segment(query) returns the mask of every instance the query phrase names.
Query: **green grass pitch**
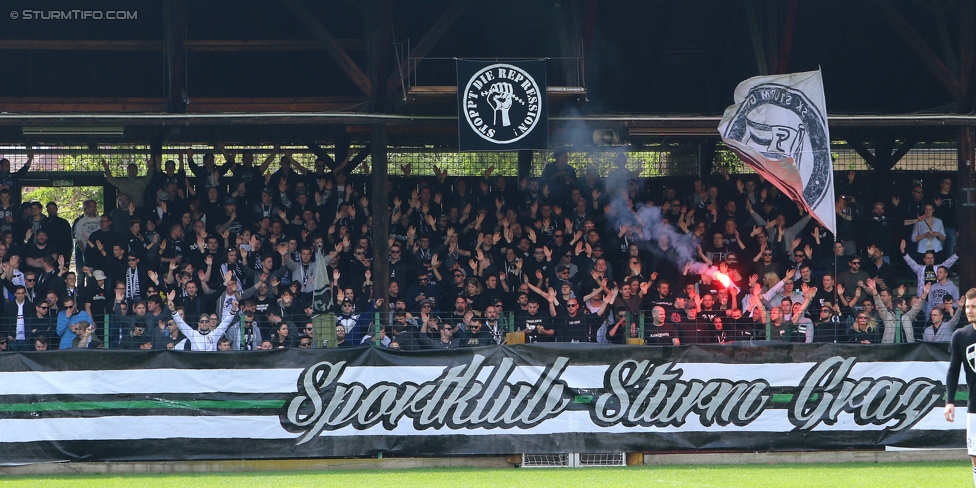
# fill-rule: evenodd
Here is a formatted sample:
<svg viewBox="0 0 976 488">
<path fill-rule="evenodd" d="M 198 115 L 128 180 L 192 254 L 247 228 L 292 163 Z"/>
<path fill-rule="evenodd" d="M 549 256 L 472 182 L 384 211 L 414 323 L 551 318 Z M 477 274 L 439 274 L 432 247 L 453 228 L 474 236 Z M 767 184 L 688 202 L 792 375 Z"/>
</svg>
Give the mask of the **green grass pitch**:
<svg viewBox="0 0 976 488">
<path fill-rule="evenodd" d="M 867 488 L 972 486 L 972 469 L 966 462 L 943 462 L 939 463 L 849 464 L 793 465 L 650 466 L 622 468 L 540 469 L 428 469 L 378 470 L 162 475 L 6 476 L 1 481 L 4 488 L 36 487 L 52 488 L 143 487 L 186 488 L 201 487 L 255 488 L 260 487 L 374 487 L 389 486 L 403 488 L 413 486 L 435 488 L 499 487 L 560 488 L 603 486 L 624 487 L 666 486 L 671 487 L 848 487 Z"/>
</svg>

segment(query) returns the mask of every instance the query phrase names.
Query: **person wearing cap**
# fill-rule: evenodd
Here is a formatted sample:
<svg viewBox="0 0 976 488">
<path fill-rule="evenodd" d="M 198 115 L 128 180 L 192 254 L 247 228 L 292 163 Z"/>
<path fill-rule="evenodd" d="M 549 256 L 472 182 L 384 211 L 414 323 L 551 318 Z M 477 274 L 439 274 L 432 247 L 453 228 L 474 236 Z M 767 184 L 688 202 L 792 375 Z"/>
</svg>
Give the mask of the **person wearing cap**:
<svg viewBox="0 0 976 488">
<path fill-rule="evenodd" d="M 171 208 L 170 195 L 164 190 L 161 189 L 155 192 L 155 203 L 153 213 L 155 213 L 155 217 L 165 223 L 169 222 L 172 216 L 172 212 L 175 208 Z"/>
<path fill-rule="evenodd" d="M 209 316 L 207 323 L 199 322 L 196 330 L 190 327 L 176 311 L 175 299 L 176 295 L 176 290 L 168 292 L 167 301 L 174 321 L 179 329 L 186 337 L 191 346 L 191 350 L 196 351 L 216 351 L 218 342 L 225 332 L 235 320 L 238 310 L 238 305 L 235 301 L 231 307 L 225 307 L 224 314 L 216 328 L 210 329 L 213 325 L 209 323 Z"/>
<path fill-rule="evenodd" d="M 154 345 L 150 338 L 144 335 L 142 336 L 134 337 L 133 342 L 137 350 L 150 350 L 154 349 Z"/>
<path fill-rule="evenodd" d="M 467 273 L 465 269 L 458 267 L 450 270 L 449 276 L 452 280 L 447 284 L 444 279 L 439 278 L 439 273 L 435 270 L 435 277 L 438 277 L 438 284 L 441 289 L 440 302 L 448 306 L 454 303 L 456 298 L 464 294 L 466 286 L 466 279 Z"/>
<path fill-rule="evenodd" d="M 336 315 L 336 324 L 344 326 L 348 341 L 358 344 L 364 335 L 371 335 L 373 331 L 369 329 L 370 324 L 374 324 L 374 318 L 377 311 L 386 300 L 383 298 L 378 298 L 370 302 L 368 308 L 360 314 L 355 314 L 354 309 L 353 302 L 347 298 L 344 291 L 340 290 L 337 293 L 337 298 L 339 311 Z"/>
<path fill-rule="evenodd" d="M 141 260 L 138 254 L 130 251 L 125 256 L 126 264 L 126 268 L 118 277 L 119 280 L 124 282 L 126 286 L 125 295 L 126 298 L 134 301 L 139 301 L 144 299 L 146 295 L 146 289 L 152 282 L 145 267 L 140 264 Z"/>
<path fill-rule="evenodd" d="M 99 270 L 92 271 L 88 266 L 82 268 L 84 279 L 79 299 L 83 306 L 83 308 L 92 318 L 95 323 L 104 323 L 104 318 L 106 314 L 111 313 L 112 307 L 112 303 L 109 299 L 109 293 L 106 282 L 107 276 L 103 271 Z"/>
<path fill-rule="evenodd" d="M 435 314 L 440 313 L 434 298 L 427 298 L 420 303 L 417 312 L 418 313 Z"/>
<path fill-rule="evenodd" d="M 226 231 L 236 234 L 240 233 L 243 227 L 242 223 L 239 221 L 237 211 L 237 200 L 233 197 L 228 197 L 224 199 L 224 209 L 223 214 L 215 216 L 215 230 L 217 234 L 222 234 Z"/>
</svg>

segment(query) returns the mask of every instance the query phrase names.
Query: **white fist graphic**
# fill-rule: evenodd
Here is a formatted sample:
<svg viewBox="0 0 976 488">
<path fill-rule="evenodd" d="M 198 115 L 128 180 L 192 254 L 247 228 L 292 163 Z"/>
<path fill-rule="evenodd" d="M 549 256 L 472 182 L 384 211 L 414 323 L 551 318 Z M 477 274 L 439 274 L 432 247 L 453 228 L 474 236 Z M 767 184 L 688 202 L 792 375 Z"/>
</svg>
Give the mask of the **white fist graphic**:
<svg viewBox="0 0 976 488">
<path fill-rule="evenodd" d="M 513 89 L 511 84 L 506 82 L 495 83 L 489 90 L 490 100 L 493 110 L 493 124 L 497 126 L 497 116 L 500 111 L 502 122 L 502 126 L 506 127 L 511 125 L 509 115 L 509 111 L 513 103 L 514 95 Z"/>
</svg>

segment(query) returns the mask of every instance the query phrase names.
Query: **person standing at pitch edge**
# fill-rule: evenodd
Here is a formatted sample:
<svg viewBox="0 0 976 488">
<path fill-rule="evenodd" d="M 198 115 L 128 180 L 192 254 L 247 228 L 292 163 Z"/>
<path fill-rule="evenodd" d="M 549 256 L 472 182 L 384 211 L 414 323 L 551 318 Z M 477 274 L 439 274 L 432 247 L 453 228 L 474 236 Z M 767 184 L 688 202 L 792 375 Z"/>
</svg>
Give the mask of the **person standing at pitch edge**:
<svg viewBox="0 0 976 488">
<path fill-rule="evenodd" d="M 954 401 L 960 370 L 964 363 L 969 367 L 965 369 L 967 386 L 969 392 L 966 422 L 967 451 L 972 459 L 974 483 L 976 483 L 976 431 L 976 288 L 972 288 L 965 293 L 965 313 L 970 325 L 956 330 L 952 335 L 950 342 L 950 360 L 946 382 L 947 395 L 944 410 L 945 419 L 949 422 L 953 422 L 955 418 L 955 410 Z"/>
</svg>

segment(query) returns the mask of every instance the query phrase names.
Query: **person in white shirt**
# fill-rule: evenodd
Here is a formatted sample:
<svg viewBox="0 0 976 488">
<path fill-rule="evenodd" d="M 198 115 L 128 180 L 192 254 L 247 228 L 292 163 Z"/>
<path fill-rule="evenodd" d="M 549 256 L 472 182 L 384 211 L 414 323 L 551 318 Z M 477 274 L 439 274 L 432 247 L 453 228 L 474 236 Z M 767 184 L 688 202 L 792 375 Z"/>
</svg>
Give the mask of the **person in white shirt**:
<svg viewBox="0 0 976 488">
<path fill-rule="evenodd" d="M 74 238 L 79 250 L 75 255 L 77 269 L 80 270 L 86 265 L 85 260 L 85 249 L 90 235 L 94 232 L 100 230 L 100 216 L 98 212 L 97 204 L 95 200 L 86 200 L 84 203 L 84 214 L 76 220 L 73 225 Z"/>
<path fill-rule="evenodd" d="M 234 301 L 231 307 L 224 307 L 222 320 L 213 331 L 209 322 L 200 322 L 196 330 L 191 328 L 176 311 L 175 306 L 176 290 L 170 292 L 167 296 L 168 302 L 173 318 L 179 329 L 186 337 L 190 343 L 192 351 L 218 351 L 217 345 L 219 340 L 224 334 L 228 327 L 233 323 L 239 308 L 238 302 Z"/>
</svg>

